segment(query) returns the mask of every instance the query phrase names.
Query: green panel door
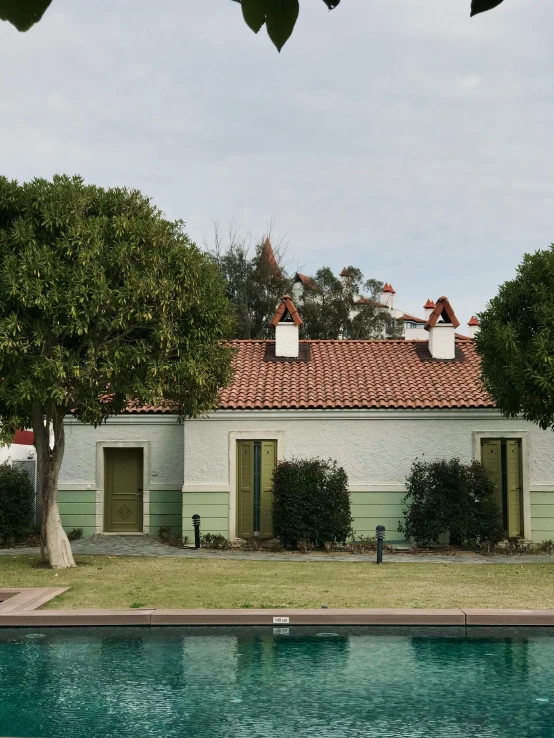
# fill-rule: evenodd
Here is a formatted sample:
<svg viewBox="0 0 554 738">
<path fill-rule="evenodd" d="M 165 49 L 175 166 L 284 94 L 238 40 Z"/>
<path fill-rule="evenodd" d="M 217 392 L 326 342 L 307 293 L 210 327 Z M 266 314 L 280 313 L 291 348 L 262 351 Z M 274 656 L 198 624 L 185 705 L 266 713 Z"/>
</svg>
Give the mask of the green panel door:
<svg viewBox="0 0 554 738">
<path fill-rule="evenodd" d="M 501 511 L 503 510 L 502 481 L 502 441 L 498 439 L 483 441 L 481 446 L 482 456 L 482 462 L 495 486 L 496 498 Z"/>
<path fill-rule="evenodd" d="M 143 528 L 143 458 L 142 449 L 130 448 L 114 448 L 105 450 L 105 532 L 142 532 Z"/>
<path fill-rule="evenodd" d="M 245 538 L 249 538 L 253 536 L 254 507 L 254 443 L 250 441 L 237 442 L 237 536 Z"/>
<path fill-rule="evenodd" d="M 276 441 L 261 441 L 261 480 L 260 499 L 261 503 L 260 510 L 260 538 L 273 538 L 272 510 L 273 502 L 273 476 L 276 465 Z"/>
<path fill-rule="evenodd" d="M 521 463 L 520 444 L 518 440 L 506 440 L 507 498 L 508 520 L 508 533 L 509 537 L 516 537 L 522 535 L 522 495 L 521 472 Z"/>
</svg>

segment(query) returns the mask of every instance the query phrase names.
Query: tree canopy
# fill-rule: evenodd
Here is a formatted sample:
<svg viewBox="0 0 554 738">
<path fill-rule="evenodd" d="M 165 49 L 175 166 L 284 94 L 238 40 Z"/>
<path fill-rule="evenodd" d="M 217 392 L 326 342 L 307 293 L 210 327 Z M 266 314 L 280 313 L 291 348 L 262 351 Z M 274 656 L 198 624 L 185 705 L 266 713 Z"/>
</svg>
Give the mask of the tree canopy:
<svg viewBox="0 0 554 738">
<path fill-rule="evenodd" d="M 320 268 L 304 287 L 299 309 L 304 323 L 303 338 L 324 340 L 381 338 L 384 334 L 390 337 L 399 337 L 399 332 L 392 320 L 389 311 L 380 306 L 382 283 L 374 279 L 365 280 L 362 271 L 352 265 L 344 269 L 340 277 L 336 276 L 329 267 Z"/>
<path fill-rule="evenodd" d="M 146 406 L 166 404 L 180 417 L 191 417 L 214 407 L 219 389 L 229 381 L 232 351 L 225 342 L 233 325 L 224 283 L 209 257 L 188 240 L 181 222 L 169 222 L 140 192 L 121 189 L 105 189 L 85 184 L 80 177 L 57 176 L 51 181 L 37 179 L 23 185 L 0 177 L 0 415 L 2 439 L 8 443 L 18 428 L 33 427 L 45 515 L 44 537 L 51 564 L 58 566 L 70 565 L 72 561 L 57 513 L 57 477 L 63 456 L 64 416 L 69 413 L 86 424 L 96 425 L 127 409 L 130 403 Z"/>
<path fill-rule="evenodd" d="M 497 296 L 491 300 L 484 312 L 479 315 L 481 329 L 474 339 L 481 358 L 484 384 L 500 411 L 507 417 L 521 416 L 545 429 L 554 425 L 554 243 L 550 248 L 526 255 L 518 269 L 515 279 L 505 282 L 500 288 Z"/>
<path fill-rule="evenodd" d="M 247 239 L 241 238 L 236 230 L 231 227 L 227 244 L 223 244 L 216 226 L 214 250 L 210 254 L 226 283 L 226 293 L 231 304 L 235 320 L 233 337 L 240 339 L 257 339 L 272 338 L 274 334 L 270 324 L 282 296 L 289 291 L 291 280 L 286 275 L 281 247 L 273 248 L 268 237 L 259 241 L 251 252 Z"/>
<path fill-rule="evenodd" d="M 268 35 L 276 47 L 280 51 L 292 33 L 300 11 L 300 0 L 233 0 L 241 4 L 244 21 L 257 34 L 265 24 Z M 0 19 L 11 23 L 20 31 L 26 31 L 39 22 L 53 0 L 0 0 Z M 501 4 L 504 0 L 471 0 L 471 16 L 490 10 Z M 340 4 L 341 0 L 322 0 L 326 7 L 330 10 L 334 9 Z M 309 0 L 303 0 L 304 4 Z"/>
</svg>

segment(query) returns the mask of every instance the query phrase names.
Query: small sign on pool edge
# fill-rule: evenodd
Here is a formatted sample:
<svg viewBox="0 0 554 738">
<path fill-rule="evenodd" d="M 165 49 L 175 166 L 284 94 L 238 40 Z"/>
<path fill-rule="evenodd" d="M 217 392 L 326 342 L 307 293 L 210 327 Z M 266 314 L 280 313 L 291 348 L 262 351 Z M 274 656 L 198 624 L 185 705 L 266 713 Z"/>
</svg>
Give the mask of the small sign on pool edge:
<svg viewBox="0 0 554 738">
<path fill-rule="evenodd" d="M 279 616 L 275 617 L 273 617 L 273 624 L 289 624 L 289 617 Z"/>
<path fill-rule="evenodd" d="M 273 628 L 273 635 L 289 635 L 290 633 L 290 629 L 285 627 L 283 628 Z"/>
</svg>

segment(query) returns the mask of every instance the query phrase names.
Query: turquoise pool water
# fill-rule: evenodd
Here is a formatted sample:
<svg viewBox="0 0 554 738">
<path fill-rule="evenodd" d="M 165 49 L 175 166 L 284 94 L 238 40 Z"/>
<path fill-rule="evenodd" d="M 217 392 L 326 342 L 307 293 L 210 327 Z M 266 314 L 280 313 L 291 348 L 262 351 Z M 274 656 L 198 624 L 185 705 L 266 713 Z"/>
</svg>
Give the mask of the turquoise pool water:
<svg viewBox="0 0 554 738">
<path fill-rule="evenodd" d="M 35 738 L 378 738 L 554 738 L 554 633 L 544 630 L 337 628 L 292 628 L 274 634 L 271 628 L 218 629 L 152 628 L 0 630 L 0 735 Z"/>
</svg>

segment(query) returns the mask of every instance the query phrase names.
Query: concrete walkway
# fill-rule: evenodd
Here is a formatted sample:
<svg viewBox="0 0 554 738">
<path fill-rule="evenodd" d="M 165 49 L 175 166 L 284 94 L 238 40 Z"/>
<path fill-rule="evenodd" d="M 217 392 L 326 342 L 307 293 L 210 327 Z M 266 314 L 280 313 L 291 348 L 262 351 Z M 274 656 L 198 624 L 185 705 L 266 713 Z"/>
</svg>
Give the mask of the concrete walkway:
<svg viewBox="0 0 554 738">
<path fill-rule="evenodd" d="M 324 561 L 345 562 L 375 562 L 375 553 L 361 555 L 334 553 L 313 553 L 307 554 L 283 552 L 260 552 L 235 550 L 219 551 L 189 548 L 181 549 L 163 545 L 158 539 L 145 535 L 99 535 L 71 542 L 74 555 L 94 555 L 156 557 L 194 559 L 225 559 L 229 560 L 286 562 L 291 561 L 318 562 Z M 384 555 L 384 561 L 388 563 L 483 564 L 554 564 L 554 556 L 532 555 L 496 556 L 428 554 L 414 554 L 397 553 Z M 37 547 L 0 549 L 0 556 L 37 555 L 41 552 Z"/>
</svg>

